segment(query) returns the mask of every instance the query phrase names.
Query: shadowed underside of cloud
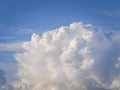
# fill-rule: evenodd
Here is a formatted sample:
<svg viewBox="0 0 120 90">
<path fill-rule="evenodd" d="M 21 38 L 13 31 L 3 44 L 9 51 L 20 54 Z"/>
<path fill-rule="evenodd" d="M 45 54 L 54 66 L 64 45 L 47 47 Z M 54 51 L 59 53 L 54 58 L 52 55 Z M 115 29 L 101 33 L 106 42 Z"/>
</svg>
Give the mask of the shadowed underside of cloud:
<svg viewBox="0 0 120 90">
<path fill-rule="evenodd" d="M 0 90 L 14 90 L 12 86 L 7 84 L 7 81 L 5 76 L 5 72 L 4 71 L 0 69 Z"/>
<path fill-rule="evenodd" d="M 19 69 L 18 71 L 18 75 L 19 81 L 18 81 L 13 84 L 16 89 L 14 90 L 119 90 L 120 88 L 120 71 L 119 73 L 120 65 L 120 33 L 116 32 L 112 32 L 106 33 L 104 31 L 96 30 L 92 25 L 88 24 L 79 23 L 73 22 L 75 23 L 70 24 L 70 26 L 63 26 L 55 30 L 43 33 L 44 34 L 40 35 L 34 33 L 32 36 L 31 41 L 26 42 L 23 44 L 24 52 L 15 54 L 15 57 L 18 62 Z"/>
</svg>

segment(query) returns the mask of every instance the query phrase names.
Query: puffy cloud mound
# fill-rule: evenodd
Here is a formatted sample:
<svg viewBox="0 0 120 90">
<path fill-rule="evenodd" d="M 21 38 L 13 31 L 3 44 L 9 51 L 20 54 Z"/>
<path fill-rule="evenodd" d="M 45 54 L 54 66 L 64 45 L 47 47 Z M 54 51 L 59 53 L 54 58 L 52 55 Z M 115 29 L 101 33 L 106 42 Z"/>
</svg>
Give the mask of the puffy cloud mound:
<svg viewBox="0 0 120 90">
<path fill-rule="evenodd" d="M 75 23 L 70 24 L 70 26 L 63 26 L 55 30 L 50 31 L 46 32 L 41 35 L 36 34 L 34 33 L 31 38 L 31 41 L 26 42 L 23 44 L 24 52 L 15 54 L 15 57 L 18 62 L 19 69 L 18 72 L 19 81 L 14 84 L 15 90 L 119 90 L 120 88 L 120 70 L 119 72 L 120 66 L 120 33 L 116 32 L 111 32 L 107 33 L 103 31 L 99 30 L 96 30 L 92 25 L 88 24 L 79 23 L 73 22 Z"/>
</svg>

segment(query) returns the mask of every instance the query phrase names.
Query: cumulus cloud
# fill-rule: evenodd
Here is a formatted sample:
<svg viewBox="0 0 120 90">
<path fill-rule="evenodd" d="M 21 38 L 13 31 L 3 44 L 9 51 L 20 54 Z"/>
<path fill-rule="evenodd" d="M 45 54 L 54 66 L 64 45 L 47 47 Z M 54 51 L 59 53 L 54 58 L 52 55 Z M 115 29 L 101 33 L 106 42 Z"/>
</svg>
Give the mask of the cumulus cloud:
<svg viewBox="0 0 120 90">
<path fill-rule="evenodd" d="M 116 32 L 111 32 L 107 33 L 103 31 L 95 29 L 91 24 L 83 24 L 82 22 L 78 23 L 74 22 L 74 23 L 70 24 L 70 26 L 63 26 L 55 30 L 53 30 L 46 32 L 41 35 L 40 35 L 33 33 L 33 34 L 30 41 L 24 43 L 23 46 L 24 52 L 15 54 L 15 57 L 18 63 L 18 67 L 19 67 L 17 75 L 18 75 L 19 81 L 15 82 L 14 84 L 15 90 L 119 90 L 120 88 L 120 82 L 119 84 L 120 76 L 119 70 L 120 66 L 120 33 Z"/>
</svg>

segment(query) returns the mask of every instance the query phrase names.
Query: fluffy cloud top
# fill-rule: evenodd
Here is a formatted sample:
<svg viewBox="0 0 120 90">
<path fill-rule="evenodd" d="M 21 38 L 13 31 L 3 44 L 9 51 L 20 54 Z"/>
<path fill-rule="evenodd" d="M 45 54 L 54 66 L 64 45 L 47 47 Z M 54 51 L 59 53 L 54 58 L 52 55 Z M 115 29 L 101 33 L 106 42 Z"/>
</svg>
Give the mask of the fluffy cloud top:
<svg viewBox="0 0 120 90">
<path fill-rule="evenodd" d="M 120 65 L 120 33 L 115 32 L 105 33 L 104 31 L 96 30 L 92 25 L 88 24 L 79 23 L 73 22 L 75 23 L 70 24 L 70 26 L 63 26 L 55 30 L 43 33 L 44 34 L 40 35 L 34 33 L 31 38 L 31 41 L 25 42 L 23 45 L 24 50 L 22 53 L 18 53 L 14 56 L 18 62 L 19 69 L 18 71 L 18 75 L 19 81 L 14 84 L 15 90 L 119 90 L 120 88 L 120 71 L 119 73 Z"/>
</svg>

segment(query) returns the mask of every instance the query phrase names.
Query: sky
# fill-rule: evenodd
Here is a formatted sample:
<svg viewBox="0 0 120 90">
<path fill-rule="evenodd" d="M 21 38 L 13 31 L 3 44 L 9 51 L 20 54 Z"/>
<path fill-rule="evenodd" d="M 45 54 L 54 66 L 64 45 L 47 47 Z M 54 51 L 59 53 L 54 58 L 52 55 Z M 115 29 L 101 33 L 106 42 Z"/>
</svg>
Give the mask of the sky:
<svg viewBox="0 0 120 90">
<path fill-rule="evenodd" d="M 120 9 L 119 11 L 120 5 L 120 1 L 118 0 L 74 0 L 50 0 L 52 1 L 44 0 L 16 0 L 0 0 L 0 33 L 1 31 L 0 36 L 3 37 L 10 37 L 15 39 L 16 40 L 20 39 L 21 40 L 28 39 L 28 33 L 33 30 L 40 33 L 48 30 L 56 28 L 62 25 L 68 25 L 73 22 L 79 22 L 81 21 L 87 23 L 91 23 L 96 26 L 104 28 L 108 30 L 119 30 L 120 28 L 120 24 L 119 26 L 120 20 Z M 24 35 L 24 38 L 21 37 Z M 26 34 L 27 32 L 27 36 Z"/>
<path fill-rule="evenodd" d="M 104 31 L 106 32 L 111 31 L 119 31 L 120 29 L 120 0 L 0 0 L 0 59 L 0 68 L 4 70 L 8 79 L 8 83 L 15 79 L 15 76 L 12 75 L 16 73 L 17 69 L 16 61 L 14 57 L 12 56 L 17 52 L 21 52 L 22 43 L 31 39 L 31 37 L 32 33 L 36 33 L 41 34 L 44 32 L 52 30 L 60 27 L 61 26 L 67 26 L 72 23 L 75 22 L 82 22 L 87 24 L 91 24 L 98 28 L 100 28 Z"/>
</svg>

